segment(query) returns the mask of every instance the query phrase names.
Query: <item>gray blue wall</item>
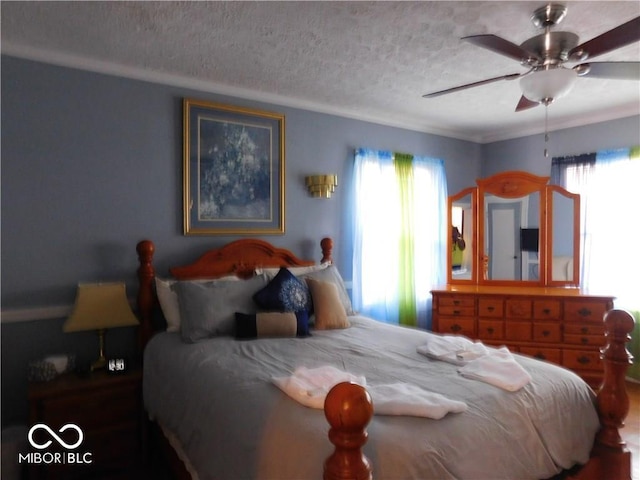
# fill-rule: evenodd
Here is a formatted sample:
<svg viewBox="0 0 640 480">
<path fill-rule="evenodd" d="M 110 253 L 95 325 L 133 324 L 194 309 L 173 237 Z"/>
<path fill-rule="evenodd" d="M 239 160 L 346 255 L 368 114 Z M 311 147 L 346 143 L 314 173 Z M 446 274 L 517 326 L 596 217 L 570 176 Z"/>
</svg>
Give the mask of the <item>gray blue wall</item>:
<svg viewBox="0 0 640 480">
<path fill-rule="evenodd" d="M 229 242 L 232 237 L 186 237 L 182 235 L 182 98 L 189 97 L 279 112 L 286 115 L 286 235 L 266 238 L 309 259 L 320 259 L 319 240 L 325 236 L 334 237 L 335 259 L 346 279 L 351 279 L 351 233 L 346 213 L 354 147 L 365 147 L 394 150 L 445 159 L 451 190 L 458 190 L 480 175 L 480 146 L 473 143 L 302 110 L 54 66 L 2 56 L 2 313 L 2 425 L 24 420 L 26 413 L 26 362 L 53 353 L 72 351 L 87 359 L 96 352 L 96 340 L 91 333 L 62 334 L 62 318 L 47 318 L 15 323 L 6 323 L 7 311 L 73 304 L 77 282 L 126 280 L 130 296 L 135 296 L 136 242 L 149 237 L 156 243 L 157 272 L 165 275 L 169 266 L 189 262 L 207 249 Z M 337 172 L 340 184 L 331 200 L 309 198 L 304 186 L 304 175 L 320 172 Z M 132 351 L 134 343 L 131 328 L 108 332 L 107 350 L 111 354 Z"/>
<path fill-rule="evenodd" d="M 450 194 L 475 183 L 475 179 L 502 170 L 523 169 L 548 176 L 550 161 L 540 160 L 541 141 L 539 136 L 483 145 L 318 113 L 60 67 L 2 56 L 1 204 L 2 208 L 2 323 L 1 327 L 2 425 L 26 421 L 26 374 L 28 361 L 51 353 L 75 352 L 82 361 L 96 354 L 96 339 L 92 333 L 62 334 L 63 318 L 32 318 L 18 322 L 7 322 L 7 311 L 72 305 L 77 282 L 119 280 L 127 281 L 130 296 L 135 296 L 136 242 L 147 237 L 156 243 L 156 268 L 165 275 L 169 266 L 190 261 L 209 248 L 227 243 L 232 237 L 184 237 L 182 233 L 182 98 L 188 97 L 279 112 L 286 115 L 286 234 L 265 238 L 306 258 L 320 258 L 319 240 L 326 235 L 335 238 L 335 259 L 346 280 L 351 278 L 351 232 L 348 215 L 353 151 L 356 147 L 387 149 L 444 159 Z M 638 144 L 639 118 L 633 118 L 551 134 L 559 155 Z M 339 176 L 339 187 L 331 200 L 311 199 L 304 189 L 304 175 L 319 172 L 336 172 Z M 110 331 L 107 340 L 108 355 L 132 354 L 135 342 L 132 328 Z"/>
</svg>

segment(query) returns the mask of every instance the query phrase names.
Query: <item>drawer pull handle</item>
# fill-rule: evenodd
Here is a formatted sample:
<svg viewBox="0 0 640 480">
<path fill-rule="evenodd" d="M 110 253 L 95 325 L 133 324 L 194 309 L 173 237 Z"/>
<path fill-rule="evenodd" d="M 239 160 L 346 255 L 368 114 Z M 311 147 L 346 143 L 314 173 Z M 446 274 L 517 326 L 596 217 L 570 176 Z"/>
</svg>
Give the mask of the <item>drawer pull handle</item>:
<svg viewBox="0 0 640 480">
<path fill-rule="evenodd" d="M 548 337 L 549 336 L 551 332 L 547 330 L 543 330 L 545 331 L 542 331 L 542 335 L 545 337 Z"/>
<path fill-rule="evenodd" d="M 545 315 L 549 315 L 551 312 L 552 311 L 548 308 L 544 308 L 543 311 L 543 312 Z"/>
<path fill-rule="evenodd" d="M 584 334 L 588 334 L 589 332 L 589 331 L 588 327 L 582 327 L 581 329 L 581 333 Z"/>
<path fill-rule="evenodd" d="M 460 301 L 458 300 L 453 300 L 453 304 L 457 306 L 458 305 L 460 305 Z"/>
<path fill-rule="evenodd" d="M 490 307 L 487 307 L 487 309 L 489 312 L 493 312 L 495 309 L 496 308 L 492 306 L 488 306 Z"/>
<path fill-rule="evenodd" d="M 487 327 L 487 331 L 489 334 L 493 334 L 494 332 L 494 328 L 490 327 L 488 329 Z"/>
<path fill-rule="evenodd" d="M 582 356 L 577 359 L 577 360 L 579 364 L 585 365 L 591 363 L 590 359 L 589 358 L 585 356 Z"/>
<path fill-rule="evenodd" d="M 535 354 L 534 357 L 535 358 L 542 360 L 546 360 L 546 358 L 544 354 L 540 352 L 539 352 Z"/>
<path fill-rule="evenodd" d="M 461 326 L 457 324 L 453 324 L 451 327 L 451 331 L 456 332 L 457 332 L 463 329 L 462 328 Z"/>
<path fill-rule="evenodd" d="M 578 314 L 584 317 L 591 316 L 592 313 L 591 310 L 585 307 L 584 307 L 579 310 L 578 309 Z"/>
<path fill-rule="evenodd" d="M 589 343 L 589 339 L 585 337 L 582 337 L 581 340 L 582 344 L 587 344 Z"/>
<path fill-rule="evenodd" d="M 460 310 L 453 310 L 453 314 L 456 315 L 460 315 L 461 311 L 460 313 Z"/>
</svg>

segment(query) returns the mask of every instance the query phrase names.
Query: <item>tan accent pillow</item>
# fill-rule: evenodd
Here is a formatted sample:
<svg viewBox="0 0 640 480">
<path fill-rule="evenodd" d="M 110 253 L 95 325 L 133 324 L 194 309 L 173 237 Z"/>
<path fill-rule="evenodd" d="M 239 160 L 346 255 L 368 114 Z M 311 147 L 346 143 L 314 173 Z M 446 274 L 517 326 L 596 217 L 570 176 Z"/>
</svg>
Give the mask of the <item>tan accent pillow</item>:
<svg viewBox="0 0 640 480">
<path fill-rule="evenodd" d="M 294 312 L 263 312 L 256 314 L 256 329 L 258 337 L 295 337 L 297 329 L 297 320 Z"/>
<path fill-rule="evenodd" d="M 310 278 L 305 278 L 312 297 L 315 316 L 315 328 L 319 330 L 348 328 L 351 325 L 347 319 L 346 311 L 340 299 L 337 287 L 334 283 L 321 281 Z"/>
</svg>

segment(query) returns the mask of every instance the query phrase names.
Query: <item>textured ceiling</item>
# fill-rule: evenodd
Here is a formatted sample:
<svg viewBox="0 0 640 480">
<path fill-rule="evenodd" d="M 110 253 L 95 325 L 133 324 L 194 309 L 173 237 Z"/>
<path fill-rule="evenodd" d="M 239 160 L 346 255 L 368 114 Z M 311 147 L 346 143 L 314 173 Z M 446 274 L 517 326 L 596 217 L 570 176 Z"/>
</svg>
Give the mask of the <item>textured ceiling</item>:
<svg viewBox="0 0 640 480">
<path fill-rule="evenodd" d="M 2 52 L 16 56 L 325 112 L 480 142 L 487 142 L 541 132 L 544 127 L 544 106 L 517 113 L 513 111 L 521 95 L 518 82 L 499 82 L 432 99 L 422 99 L 421 94 L 500 75 L 526 71 L 515 61 L 459 40 L 466 35 L 493 33 L 518 44 L 539 33 L 530 21 L 531 12 L 545 3 L 540 1 L 462 2 L 78 2 L 1 2 Z M 640 114 L 640 82 L 579 78 L 571 93 L 548 107 L 550 130 Z M 640 2 L 636 1 L 564 2 L 570 10 L 558 30 L 575 32 L 583 42 L 640 15 Z M 640 61 L 640 43 L 597 57 L 596 61 Z"/>
</svg>

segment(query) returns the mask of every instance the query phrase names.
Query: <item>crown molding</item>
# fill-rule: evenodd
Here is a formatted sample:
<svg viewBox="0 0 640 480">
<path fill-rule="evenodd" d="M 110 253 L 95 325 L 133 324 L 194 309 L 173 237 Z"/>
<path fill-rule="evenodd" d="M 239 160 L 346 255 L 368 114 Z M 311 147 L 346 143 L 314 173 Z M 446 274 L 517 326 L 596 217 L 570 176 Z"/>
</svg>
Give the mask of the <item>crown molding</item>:
<svg viewBox="0 0 640 480">
<path fill-rule="evenodd" d="M 15 44 L 3 41 L 0 45 L 2 54 L 19 58 L 65 67 L 136 80 L 211 93 L 331 115 L 398 128 L 482 144 L 490 143 L 544 133 L 543 121 L 537 126 L 502 130 L 489 135 L 469 133 L 446 129 L 423 122 L 405 122 L 391 120 L 387 117 L 363 114 L 355 111 L 277 94 L 257 91 L 169 73 L 153 71 L 56 51 Z M 548 128 L 550 132 L 563 129 L 583 126 L 632 116 L 640 114 L 640 106 L 632 104 L 617 108 L 582 116 L 578 119 L 550 121 Z"/>
</svg>

